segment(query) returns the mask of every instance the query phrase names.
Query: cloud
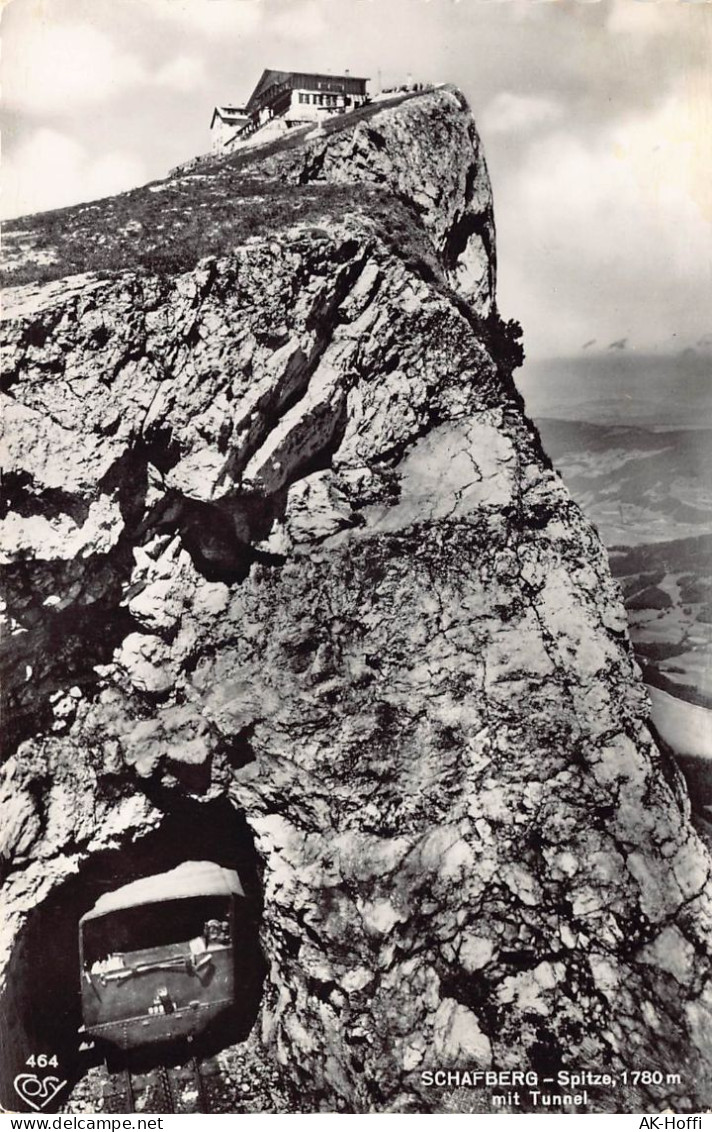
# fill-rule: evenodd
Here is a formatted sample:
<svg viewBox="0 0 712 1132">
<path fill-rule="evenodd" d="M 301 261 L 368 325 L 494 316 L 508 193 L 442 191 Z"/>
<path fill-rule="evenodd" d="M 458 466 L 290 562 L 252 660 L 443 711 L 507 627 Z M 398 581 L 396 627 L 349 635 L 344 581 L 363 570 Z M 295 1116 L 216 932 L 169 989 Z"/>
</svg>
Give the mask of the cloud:
<svg viewBox="0 0 712 1132">
<path fill-rule="evenodd" d="M 636 119 L 624 119 L 611 131 L 616 155 L 628 164 L 636 180 L 642 198 L 652 207 L 681 209 L 684 215 L 696 208 L 712 225 L 712 185 L 709 168 L 709 139 L 712 134 L 712 79 L 711 75 L 693 74 L 659 104 L 654 114 Z"/>
<path fill-rule="evenodd" d="M 702 188 L 697 181 L 694 134 L 685 130 L 684 99 L 677 97 L 672 105 L 666 100 L 654 114 L 628 117 L 590 137 L 560 129 L 533 141 L 521 163 L 502 184 L 497 207 L 501 279 L 500 298 L 504 312 L 520 317 L 533 352 L 545 352 L 548 344 L 564 352 L 578 348 L 581 340 L 595 336 L 607 341 L 629 335 L 633 344 L 656 342 L 671 332 L 693 335 L 699 322 L 699 298 L 711 285 L 712 223 L 697 201 Z"/>
<path fill-rule="evenodd" d="M 260 25 L 263 18 L 264 6 L 263 0 L 152 0 L 150 7 L 150 15 L 174 22 L 194 34 L 217 40 L 236 35 L 243 36 L 253 34 Z"/>
<path fill-rule="evenodd" d="M 109 99 L 146 80 L 145 68 L 137 56 L 117 50 L 108 37 L 89 25 L 79 23 L 62 25 L 36 19 L 25 21 L 24 26 L 15 33 L 4 63 L 3 95 L 7 106 L 45 117 L 66 114 Z"/>
<path fill-rule="evenodd" d="M 299 43 L 316 39 L 325 34 L 327 25 L 322 4 L 318 0 L 290 1 L 278 9 L 266 0 L 151 0 L 150 11 L 152 16 L 173 22 L 191 33 L 209 40 L 226 40 L 250 37 L 259 31 Z"/>
<path fill-rule="evenodd" d="M 606 24 L 607 30 L 613 35 L 628 35 L 637 39 L 663 35 L 669 31 L 670 21 L 659 0 L 614 0 L 610 7 Z"/>
<path fill-rule="evenodd" d="M 12 156 L 4 159 L 2 167 L 2 216 L 7 218 L 107 196 L 135 186 L 146 180 L 142 162 L 133 154 L 120 151 L 110 151 L 94 158 L 76 141 L 60 131 L 43 127 L 34 132 Z"/>
<path fill-rule="evenodd" d="M 55 121 L 102 104 L 114 102 L 126 94 L 155 86 L 177 92 L 193 91 L 205 83 L 206 75 L 203 58 L 183 53 L 177 54 L 151 70 L 142 59 L 115 46 L 107 35 L 93 27 L 82 23 L 54 24 L 46 20 L 25 20 L 12 37 L 12 50 L 6 50 L 3 71 L 3 93 L 6 105 L 11 109 Z M 221 0 L 204 0 L 209 6 Z"/>
<path fill-rule="evenodd" d="M 504 134 L 530 130 L 543 125 L 550 125 L 558 121 L 563 115 L 563 106 L 551 98 L 521 95 L 508 91 L 501 91 L 486 107 L 478 119 L 484 134 Z"/>
<path fill-rule="evenodd" d="M 153 81 L 158 86 L 177 91 L 189 91 L 197 89 L 204 84 L 207 78 L 203 61 L 193 56 L 180 55 L 166 63 L 155 74 Z"/>
<path fill-rule="evenodd" d="M 268 25 L 269 32 L 298 43 L 302 43 L 317 39 L 325 34 L 327 27 L 326 22 L 321 5 L 314 0 L 310 0 L 300 5 L 290 0 L 289 7 L 271 18 Z"/>
</svg>

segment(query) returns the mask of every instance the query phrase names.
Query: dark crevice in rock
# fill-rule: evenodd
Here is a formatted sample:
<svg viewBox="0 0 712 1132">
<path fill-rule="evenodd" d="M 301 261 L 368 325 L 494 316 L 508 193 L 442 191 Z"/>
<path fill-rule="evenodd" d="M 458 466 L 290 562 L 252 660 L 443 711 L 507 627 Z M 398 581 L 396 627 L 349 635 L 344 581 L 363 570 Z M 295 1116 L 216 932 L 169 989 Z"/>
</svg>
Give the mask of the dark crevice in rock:
<svg viewBox="0 0 712 1132">
<path fill-rule="evenodd" d="M 307 991 L 319 1001 L 329 1005 L 333 1005 L 332 997 L 338 990 L 338 984 L 334 981 L 323 981 L 313 978 L 307 978 L 305 982 Z"/>
<path fill-rule="evenodd" d="M 331 413 L 325 435 L 320 446 L 316 448 L 313 454 L 305 455 L 301 461 L 295 461 L 287 486 L 290 487 L 295 483 L 317 472 L 331 468 L 334 456 L 340 447 L 348 420 L 346 398 L 344 397 L 339 400 L 335 410 Z"/>
<path fill-rule="evenodd" d="M 491 254 L 491 218 L 485 213 L 477 213 L 469 211 L 464 211 L 458 220 L 454 222 L 447 235 L 442 253 L 442 258 L 445 269 L 449 272 L 456 271 L 460 259 L 473 235 L 478 236 L 482 241 L 489 254 Z"/>
<path fill-rule="evenodd" d="M 317 353 L 320 358 L 328 341 L 332 337 L 336 319 L 336 312 L 346 298 L 361 274 L 368 259 L 369 247 L 360 245 L 356 240 L 345 241 L 336 253 L 337 263 L 341 257 L 348 265 L 341 270 L 337 276 L 334 284 L 326 298 L 318 298 L 305 320 L 306 329 L 316 333 L 319 346 Z"/>
<path fill-rule="evenodd" d="M 351 270 L 344 276 L 340 278 L 336 294 L 337 300 L 337 306 L 343 300 L 355 281 L 354 270 L 357 276 L 363 268 L 363 250 L 358 240 L 352 238 L 345 240 L 335 251 L 333 260 L 337 263 L 347 263 L 361 252 L 359 260 L 351 264 Z M 315 325 L 320 326 L 322 322 L 318 320 Z M 311 325 L 308 320 L 307 325 Z"/>
<path fill-rule="evenodd" d="M 566 1060 L 566 1054 L 559 1042 L 541 1024 L 537 1029 L 537 1039 L 530 1047 L 530 1058 L 532 1068 L 542 1077 L 556 1077 L 558 1071 L 564 1067 Z"/>
<path fill-rule="evenodd" d="M 386 148 L 387 143 L 382 133 L 372 127 L 366 127 L 365 130 L 367 136 L 377 150 L 382 150 Z"/>
<path fill-rule="evenodd" d="M 0 571 L 3 596 L 7 604 L 9 616 L 24 629 L 42 625 L 50 614 L 76 606 L 91 604 L 98 600 L 104 602 L 119 596 L 129 563 L 126 544 L 120 544 L 111 555 L 89 555 L 81 561 L 84 569 L 80 570 L 76 560 L 22 560 L 5 565 Z"/>
<path fill-rule="evenodd" d="M 25 517 L 40 515 L 51 520 L 68 515 L 77 526 L 81 526 L 85 521 L 89 512 L 89 501 L 78 497 L 58 488 L 50 488 L 35 484 L 29 474 L 8 472 L 3 475 L 3 496 L 0 502 L 0 519 L 5 518 L 10 512 Z"/>
<path fill-rule="evenodd" d="M 160 472 L 165 476 L 178 462 L 181 455 L 181 448 L 170 427 L 154 423 L 143 432 L 139 441 L 131 450 L 129 454 L 130 463 L 140 469 L 149 464 L 153 465 Z"/>
<path fill-rule="evenodd" d="M 257 756 L 251 740 L 254 734 L 254 723 L 246 728 L 240 733 L 232 737 L 230 741 L 225 743 L 224 752 L 226 761 L 233 770 L 238 770 L 255 761 Z"/>
<path fill-rule="evenodd" d="M 285 557 L 256 548 L 252 543 L 265 538 L 275 518 L 284 509 L 284 493 L 269 496 L 256 492 L 244 492 L 213 502 L 206 502 L 186 497 L 174 489 L 169 489 L 136 531 L 136 538 L 165 533 L 178 533 L 197 570 L 209 581 L 222 581 L 228 584 L 244 580 L 253 562 L 274 566 L 283 564 Z"/>
<path fill-rule="evenodd" d="M 322 178 L 325 160 L 327 151 L 324 149 L 311 155 L 309 159 L 305 161 L 304 165 L 299 173 L 297 183 L 301 185 L 304 185 L 312 181 L 318 181 Z"/>
<path fill-rule="evenodd" d="M 299 402 L 306 392 L 310 379 L 320 360 L 325 343 L 318 339 L 308 356 L 299 346 L 292 354 L 279 378 L 256 403 L 251 413 L 252 420 L 250 434 L 233 452 L 228 454 L 221 474 L 217 481 L 219 486 L 229 479 L 238 483 L 246 465 L 277 425 L 286 412 Z M 222 448 L 228 452 L 235 426 L 231 421 L 222 438 Z"/>
<path fill-rule="evenodd" d="M 49 608 L 40 622 L 36 617 L 32 628 L 8 638 L 0 649 L 0 674 L 2 678 L 4 726 L 2 733 L 2 759 L 7 758 L 23 740 L 34 734 L 42 734 L 57 725 L 61 729 L 71 721 L 58 724 L 53 711 L 52 699 L 58 692 L 76 686 L 86 698 L 99 680 L 93 666 L 109 662 L 114 650 L 135 626 L 130 614 L 111 599 L 55 611 Z"/>
</svg>

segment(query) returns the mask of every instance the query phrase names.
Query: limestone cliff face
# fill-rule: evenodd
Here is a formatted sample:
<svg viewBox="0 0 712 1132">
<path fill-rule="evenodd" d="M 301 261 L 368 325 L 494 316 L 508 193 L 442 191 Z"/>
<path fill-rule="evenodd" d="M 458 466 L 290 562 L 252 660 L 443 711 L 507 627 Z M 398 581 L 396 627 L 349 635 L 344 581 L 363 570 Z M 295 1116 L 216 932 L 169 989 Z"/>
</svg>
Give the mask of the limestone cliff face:
<svg viewBox="0 0 712 1132">
<path fill-rule="evenodd" d="M 44 1034 L 31 950 L 48 930 L 70 951 L 78 916 L 112 880 L 203 852 L 232 853 L 229 811 L 261 906 L 260 941 L 267 968 L 259 1010 L 261 1040 L 312 1104 L 360 1111 L 488 1108 L 487 1097 L 426 1088 L 420 1071 L 436 1067 L 679 1069 L 682 1083 L 589 1092 L 589 1110 L 682 1110 L 709 1104 L 709 861 L 691 826 L 684 785 L 648 734 L 647 701 L 632 660 L 622 607 L 598 539 L 547 462 L 511 382 L 512 344 L 495 313 L 492 195 L 473 123 L 460 95 L 444 90 L 380 108 L 328 135 L 250 157 L 240 175 L 290 195 L 325 185 L 378 188 L 369 205 L 330 211 L 327 193 L 306 221 L 286 219 L 174 271 L 108 270 L 11 288 L 5 306 L 8 478 L 12 506 L 2 526 L 10 636 L 5 640 L 11 712 L 4 777 L 4 905 L 8 912 L 5 1011 L 12 1060 Z M 144 192 L 202 191 L 227 176 L 227 164 L 208 161 Z M 403 215 L 425 250 L 417 257 L 394 237 L 383 215 Z M 64 1001 L 47 966 L 43 1000 Z M 15 242 L 37 246 L 25 221 Z M 56 1011 L 55 1030 L 74 1018 Z"/>
</svg>

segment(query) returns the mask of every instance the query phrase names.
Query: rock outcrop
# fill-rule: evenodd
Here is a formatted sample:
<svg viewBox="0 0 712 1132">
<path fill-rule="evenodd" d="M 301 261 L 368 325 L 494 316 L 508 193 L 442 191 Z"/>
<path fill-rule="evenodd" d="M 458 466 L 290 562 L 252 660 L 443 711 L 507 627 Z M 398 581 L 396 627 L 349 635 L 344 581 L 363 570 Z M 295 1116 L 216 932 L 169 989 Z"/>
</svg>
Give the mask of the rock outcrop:
<svg viewBox="0 0 712 1132">
<path fill-rule="evenodd" d="M 588 1092 L 587 1111 L 684 1111 L 710 1104 L 709 860 L 691 825 L 684 783 L 647 731 L 648 703 L 631 655 L 624 615 L 600 542 L 550 467 L 511 380 L 518 346 L 495 312 L 492 203 L 487 171 L 469 111 L 458 93 L 446 88 L 344 118 L 330 133 L 229 160 L 204 162 L 129 197 L 140 230 L 143 203 L 162 196 L 166 239 L 187 230 L 173 203 L 189 200 L 193 224 L 211 226 L 214 200 L 243 217 L 269 199 L 267 231 L 234 241 L 211 229 L 212 251 L 193 262 L 136 269 L 101 217 L 115 202 L 72 210 L 54 244 L 30 220 L 14 227 L 21 283 L 7 293 L 4 324 L 9 510 L 2 524 L 8 616 L 4 846 L 6 1069 L 48 1038 L 41 1003 L 62 999 L 50 953 L 36 953 L 49 927 L 71 952 L 78 917 L 115 875 L 138 875 L 158 855 L 171 864 L 215 839 L 214 808 L 228 806 L 241 824 L 240 853 L 253 854 L 266 976 L 259 1011 L 262 1042 L 312 1107 L 373 1111 L 488 1111 L 491 1091 L 427 1087 L 422 1072 L 433 1068 L 648 1071 L 646 1078 Z M 58 281 L 89 224 L 97 233 L 97 267 Z M 76 1021 L 68 1005 L 53 1012 L 53 1040 Z M 231 178 L 250 180 L 255 194 L 226 198 Z"/>
</svg>

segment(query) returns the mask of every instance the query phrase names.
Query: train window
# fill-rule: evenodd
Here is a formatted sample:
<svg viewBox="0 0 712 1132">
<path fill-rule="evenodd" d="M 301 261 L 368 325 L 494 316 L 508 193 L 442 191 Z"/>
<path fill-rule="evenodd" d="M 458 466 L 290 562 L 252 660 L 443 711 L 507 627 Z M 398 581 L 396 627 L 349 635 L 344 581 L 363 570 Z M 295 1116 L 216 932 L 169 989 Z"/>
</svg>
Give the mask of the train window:
<svg viewBox="0 0 712 1132">
<path fill-rule="evenodd" d="M 225 896 L 202 896 L 135 906 L 114 911 L 84 922 L 83 953 L 85 966 L 89 968 L 113 955 L 164 947 L 190 941 L 212 946 L 230 943 L 230 902 Z"/>
</svg>

